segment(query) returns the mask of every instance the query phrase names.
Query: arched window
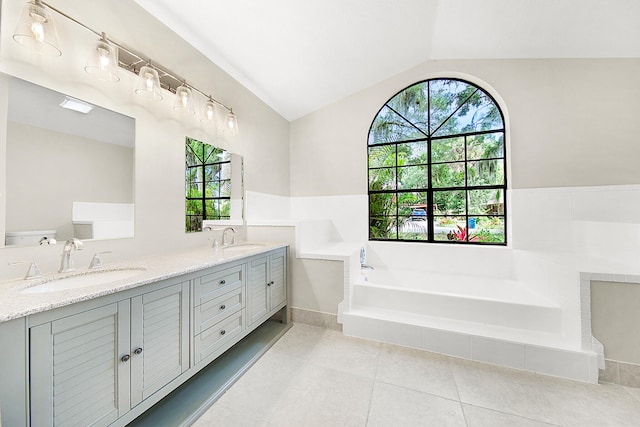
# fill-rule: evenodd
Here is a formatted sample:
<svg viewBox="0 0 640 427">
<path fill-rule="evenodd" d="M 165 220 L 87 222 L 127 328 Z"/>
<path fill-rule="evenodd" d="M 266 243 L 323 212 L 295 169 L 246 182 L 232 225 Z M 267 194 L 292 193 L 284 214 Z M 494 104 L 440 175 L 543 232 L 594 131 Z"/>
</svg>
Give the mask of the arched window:
<svg viewBox="0 0 640 427">
<path fill-rule="evenodd" d="M 412 241 L 483 244 L 506 244 L 506 187 L 505 128 L 503 114 L 492 97 L 475 84 L 458 79 L 437 78 L 419 82 L 402 90 L 385 103 L 374 118 L 368 134 L 369 240 Z"/>
</svg>

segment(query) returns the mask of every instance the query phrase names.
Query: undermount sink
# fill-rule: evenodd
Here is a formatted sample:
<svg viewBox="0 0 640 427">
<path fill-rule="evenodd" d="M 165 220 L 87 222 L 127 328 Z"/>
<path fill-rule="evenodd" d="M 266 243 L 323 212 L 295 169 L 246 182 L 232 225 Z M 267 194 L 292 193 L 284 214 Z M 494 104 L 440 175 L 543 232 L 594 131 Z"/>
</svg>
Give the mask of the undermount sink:
<svg viewBox="0 0 640 427">
<path fill-rule="evenodd" d="M 93 286 L 107 283 L 134 277 L 145 271 L 145 268 L 121 268 L 123 269 L 96 270 L 53 279 L 37 285 L 31 286 L 20 291 L 21 294 L 40 293 L 52 292 Z"/>
<path fill-rule="evenodd" d="M 223 246 L 222 248 L 224 253 L 229 254 L 233 254 L 242 253 L 257 249 L 263 248 L 265 244 L 253 243 L 238 243 L 240 244 L 235 244 L 228 246 Z"/>
</svg>

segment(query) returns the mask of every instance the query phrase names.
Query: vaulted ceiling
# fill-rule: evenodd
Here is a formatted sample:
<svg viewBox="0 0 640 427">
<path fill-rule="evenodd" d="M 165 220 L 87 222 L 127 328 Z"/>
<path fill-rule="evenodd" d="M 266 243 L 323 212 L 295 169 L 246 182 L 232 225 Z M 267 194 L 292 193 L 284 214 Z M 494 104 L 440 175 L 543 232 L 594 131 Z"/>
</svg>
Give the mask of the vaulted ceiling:
<svg viewBox="0 0 640 427">
<path fill-rule="evenodd" d="M 437 59 L 510 58 L 640 58 L 640 1 L 636 0 L 282 0 L 136 0 L 141 6 L 199 50 L 287 119 L 293 120 L 426 61 Z"/>
</svg>

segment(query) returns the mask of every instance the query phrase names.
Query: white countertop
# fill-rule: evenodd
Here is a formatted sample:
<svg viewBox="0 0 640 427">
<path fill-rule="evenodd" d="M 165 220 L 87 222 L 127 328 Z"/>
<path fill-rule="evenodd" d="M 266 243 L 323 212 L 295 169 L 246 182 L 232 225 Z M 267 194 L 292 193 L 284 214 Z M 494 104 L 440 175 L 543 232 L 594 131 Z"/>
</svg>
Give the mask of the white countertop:
<svg viewBox="0 0 640 427">
<path fill-rule="evenodd" d="M 45 274 L 43 278 L 27 280 L 16 280 L 0 282 L 0 322 L 6 321 L 115 293 L 129 289 L 209 268 L 275 249 L 289 246 L 281 243 L 247 242 L 239 242 L 231 255 L 222 248 L 216 251 L 210 247 L 205 247 L 164 255 L 143 257 L 119 263 L 105 263 L 103 270 L 113 270 L 131 268 L 138 268 L 145 269 L 141 273 L 129 278 L 114 281 L 107 283 L 79 288 L 41 293 L 19 293 L 24 289 L 64 277 L 73 275 L 96 274 L 90 270 L 81 269 L 69 274 Z M 246 250 L 240 249 L 244 245 L 249 245 Z M 261 245 L 256 248 L 255 244 Z"/>
</svg>

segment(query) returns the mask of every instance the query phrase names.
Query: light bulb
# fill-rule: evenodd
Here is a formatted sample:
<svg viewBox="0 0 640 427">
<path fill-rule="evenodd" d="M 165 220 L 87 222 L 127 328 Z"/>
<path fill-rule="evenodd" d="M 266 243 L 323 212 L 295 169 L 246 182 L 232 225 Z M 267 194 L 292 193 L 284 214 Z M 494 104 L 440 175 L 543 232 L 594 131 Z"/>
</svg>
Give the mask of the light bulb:
<svg viewBox="0 0 640 427">
<path fill-rule="evenodd" d="M 35 39 L 39 42 L 43 42 L 44 40 L 44 29 L 41 22 L 37 21 L 34 20 L 34 21 L 31 26 L 31 30 Z"/>
</svg>

